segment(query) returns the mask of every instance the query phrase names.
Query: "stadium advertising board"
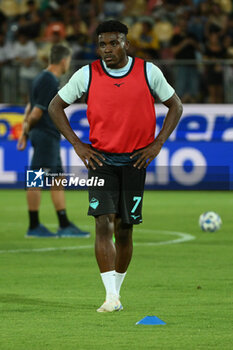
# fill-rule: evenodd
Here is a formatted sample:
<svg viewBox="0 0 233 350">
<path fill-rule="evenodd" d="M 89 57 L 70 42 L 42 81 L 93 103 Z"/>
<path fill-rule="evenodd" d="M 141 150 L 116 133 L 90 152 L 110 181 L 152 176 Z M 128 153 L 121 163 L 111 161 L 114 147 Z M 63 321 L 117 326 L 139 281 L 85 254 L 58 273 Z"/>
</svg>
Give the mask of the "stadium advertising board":
<svg viewBox="0 0 233 350">
<path fill-rule="evenodd" d="M 178 126 L 164 146 L 157 158 L 153 161 L 148 169 L 146 183 L 146 188 L 151 189 L 205 189 L 228 190 L 233 188 L 233 171 L 232 167 L 233 151 L 233 105 L 185 105 L 183 115 Z M 17 106 L 16 107 L 0 105 L 0 188 L 25 188 L 26 172 L 32 153 L 30 143 L 25 151 L 19 152 L 16 148 L 17 140 L 20 134 L 24 108 Z M 86 114 L 86 105 L 78 104 L 68 107 L 66 111 L 72 127 L 82 141 L 88 142 L 89 129 Z M 86 178 L 87 174 L 86 170 L 68 142 L 62 138 L 61 145 L 61 151 L 64 169 L 67 174 L 74 174 L 80 177 Z M 157 121 L 157 134 L 161 128 L 166 112 L 166 107 L 162 105 L 156 105 Z"/>
</svg>

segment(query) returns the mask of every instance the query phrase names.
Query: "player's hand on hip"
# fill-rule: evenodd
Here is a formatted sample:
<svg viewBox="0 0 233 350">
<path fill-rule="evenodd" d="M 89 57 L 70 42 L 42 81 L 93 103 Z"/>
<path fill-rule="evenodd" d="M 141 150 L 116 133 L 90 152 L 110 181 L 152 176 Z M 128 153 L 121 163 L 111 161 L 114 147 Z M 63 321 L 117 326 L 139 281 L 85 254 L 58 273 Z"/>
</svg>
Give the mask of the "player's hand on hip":
<svg viewBox="0 0 233 350">
<path fill-rule="evenodd" d="M 159 153 L 162 147 L 162 143 L 155 140 L 151 144 L 144 148 L 135 152 L 131 157 L 131 159 L 135 158 L 136 156 L 140 156 L 139 157 L 133 166 L 139 169 L 146 168 L 151 162 Z"/>
<path fill-rule="evenodd" d="M 27 136 L 24 134 L 22 134 L 18 140 L 17 147 L 18 150 L 22 151 L 26 148 L 27 144 Z"/>
<path fill-rule="evenodd" d="M 76 145 L 74 145 L 74 149 L 77 154 L 81 159 L 86 167 L 89 168 L 96 169 L 96 167 L 93 161 L 94 161 L 100 166 L 104 165 L 103 164 L 98 157 L 102 158 L 104 160 L 105 158 L 98 152 L 93 149 L 90 144 L 80 143 Z"/>
</svg>

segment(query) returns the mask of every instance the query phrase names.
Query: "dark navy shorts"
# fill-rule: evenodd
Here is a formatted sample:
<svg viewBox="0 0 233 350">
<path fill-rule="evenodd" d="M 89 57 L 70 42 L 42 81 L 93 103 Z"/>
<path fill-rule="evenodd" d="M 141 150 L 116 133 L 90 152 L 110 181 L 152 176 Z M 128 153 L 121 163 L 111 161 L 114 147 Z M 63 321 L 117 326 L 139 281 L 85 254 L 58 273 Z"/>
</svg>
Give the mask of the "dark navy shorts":
<svg viewBox="0 0 233 350">
<path fill-rule="evenodd" d="M 60 139 L 56 138 L 49 134 L 37 129 L 33 129 L 30 133 L 30 140 L 34 150 L 31 162 L 30 168 L 33 170 L 40 169 L 40 168 L 45 169 L 49 173 L 63 173 L 63 171 L 60 154 Z"/>
</svg>

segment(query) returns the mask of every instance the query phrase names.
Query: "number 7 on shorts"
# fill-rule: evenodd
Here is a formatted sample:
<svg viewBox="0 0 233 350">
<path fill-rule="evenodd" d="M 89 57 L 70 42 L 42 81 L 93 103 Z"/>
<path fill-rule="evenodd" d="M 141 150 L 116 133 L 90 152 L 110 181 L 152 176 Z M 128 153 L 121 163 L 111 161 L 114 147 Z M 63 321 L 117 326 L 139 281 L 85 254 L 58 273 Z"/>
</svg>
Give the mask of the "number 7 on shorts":
<svg viewBox="0 0 233 350">
<path fill-rule="evenodd" d="M 138 206 L 141 201 L 142 197 L 140 196 L 134 196 L 133 199 L 133 201 L 137 201 L 136 202 L 132 210 L 131 209 L 131 213 L 134 213 L 136 210 Z"/>
</svg>

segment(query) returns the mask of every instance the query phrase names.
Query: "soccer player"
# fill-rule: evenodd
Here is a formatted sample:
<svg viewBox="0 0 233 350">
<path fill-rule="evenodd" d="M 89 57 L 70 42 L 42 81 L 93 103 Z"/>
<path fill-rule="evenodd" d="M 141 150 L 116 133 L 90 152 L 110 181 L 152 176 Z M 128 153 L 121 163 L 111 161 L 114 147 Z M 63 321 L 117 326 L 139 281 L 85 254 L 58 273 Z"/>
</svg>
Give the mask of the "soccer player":
<svg viewBox="0 0 233 350">
<path fill-rule="evenodd" d="M 73 146 L 75 151 L 89 170 L 89 177 L 96 176 L 105 180 L 104 187 L 89 188 L 89 198 L 90 202 L 88 214 L 95 217 L 96 229 L 95 252 L 103 283 L 106 290 L 106 300 L 97 312 L 108 312 L 117 311 L 123 309 L 120 299 L 120 289 L 132 256 L 133 245 L 132 240 L 133 225 L 143 222 L 141 213 L 146 167 L 159 153 L 164 143 L 176 126 L 182 113 L 182 105 L 173 88 L 169 85 L 158 67 L 141 59 L 129 57 L 127 51 L 129 44 L 127 38 L 128 28 L 120 22 L 113 20 L 104 22 L 97 27 L 98 51 L 101 58 L 88 66 L 84 66 L 73 75 L 70 80 L 58 93 L 51 102 L 49 108 L 50 115 L 61 132 Z M 84 144 L 76 135 L 71 128 L 66 116 L 64 109 L 84 93 L 87 93 L 87 116 L 90 126 L 90 144 Z M 155 122 L 154 97 L 156 93 L 168 110 L 163 126 L 155 139 Z M 113 241 L 113 232 L 115 236 L 115 245 Z"/>
<path fill-rule="evenodd" d="M 28 135 L 32 144 L 34 151 L 31 163 L 31 169 L 36 170 L 43 168 L 52 173 L 63 173 L 60 155 L 60 133 L 52 121 L 48 113 L 48 106 L 53 97 L 56 95 L 59 87 L 59 82 L 58 78 L 65 73 L 69 69 L 71 58 L 71 54 L 70 49 L 65 46 L 59 45 L 54 45 L 51 50 L 49 66 L 38 75 L 33 82 L 32 89 L 30 96 L 30 102 L 26 107 L 25 115 L 22 134 L 18 141 L 17 148 L 22 151 L 26 148 Z M 49 231 L 44 225 L 40 224 L 39 217 L 39 212 L 41 193 L 40 188 L 29 188 L 27 192 L 27 196 L 29 215 L 29 228 L 26 235 L 28 237 L 88 237 L 90 234 L 81 230 L 68 220 L 65 207 L 65 202 L 64 189 L 60 186 L 55 186 L 51 188 L 51 197 L 58 216 L 59 224 L 59 228 L 56 235 Z"/>
</svg>

